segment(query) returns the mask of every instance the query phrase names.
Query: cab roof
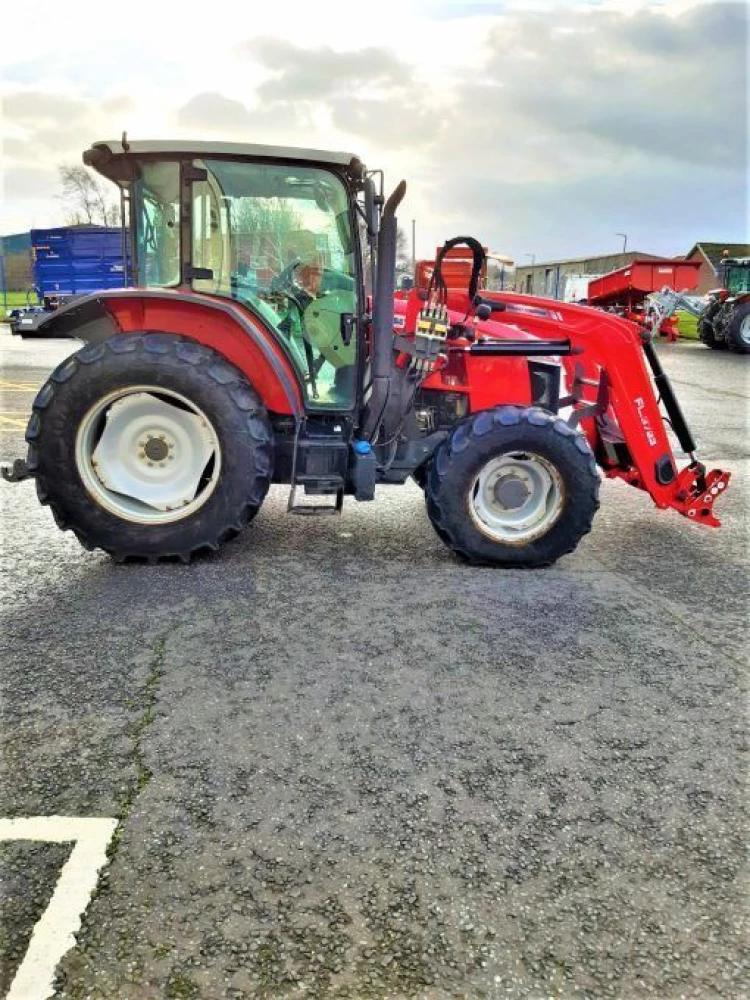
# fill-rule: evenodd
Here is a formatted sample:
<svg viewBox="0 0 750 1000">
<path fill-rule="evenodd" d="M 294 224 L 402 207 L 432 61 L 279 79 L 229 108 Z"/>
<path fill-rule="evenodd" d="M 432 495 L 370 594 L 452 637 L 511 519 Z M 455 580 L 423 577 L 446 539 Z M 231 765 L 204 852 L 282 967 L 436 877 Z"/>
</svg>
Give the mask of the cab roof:
<svg viewBox="0 0 750 1000">
<path fill-rule="evenodd" d="M 101 141 L 95 143 L 83 153 L 83 162 L 112 180 L 122 182 L 132 179 L 132 162 L 142 158 L 175 157 L 250 159 L 267 159 L 347 167 L 354 176 L 362 176 L 365 169 L 359 158 L 353 154 L 345 152 L 268 145 L 205 141 L 173 140 L 131 141 L 124 136 L 121 140 Z"/>
</svg>

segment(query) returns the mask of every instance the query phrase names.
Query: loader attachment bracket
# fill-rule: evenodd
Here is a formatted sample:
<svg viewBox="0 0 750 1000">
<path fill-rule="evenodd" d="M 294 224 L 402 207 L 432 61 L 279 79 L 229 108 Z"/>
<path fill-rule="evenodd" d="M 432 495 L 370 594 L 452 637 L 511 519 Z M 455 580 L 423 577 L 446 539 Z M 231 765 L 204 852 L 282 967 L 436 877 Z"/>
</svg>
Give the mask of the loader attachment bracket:
<svg viewBox="0 0 750 1000">
<path fill-rule="evenodd" d="M 703 523 L 709 526 L 718 527 L 721 523 L 713 512 L 714 503 L 726 490 L 730 477 L 730 473 L 715 469 L 707 472 L 701 463 L 695 463 L 682 470 L 677 476 L 673 485 L 675 492 L 675 502 L 673 506 L 682 514 L 690 519 Z"/>
<path fill-rule="evenodd" d="M 569 427 L 577 427 L 583 419 L 605 414 L 609 405 L 609 381 L 605 370 L 601 368 L 599 380 L 585 378 L 582 364 L 576 362 L 574 378 L 569 396 L 564 397 L 559 400 L 559 408 L 570 406 L 575 407 L 568 420 Z M 596 401 L 586 402 L 583 397 L 584 386 L 596 387 Z M 580 406 L 581 401 L 586 405 Z"/>
<path fill-rule="evenodd" d="M 657 500 L 657 505 L 662 508 L 671 507 L 690 520 L 711 527 L 719 527 L 721 523 L 714 513 L 714 504 L 726 493 L 731 473 L 716 469 L 707 472 L 702 463 L 696 462 L 681 470 L 669 486 L 669 492 Z M 631 468 L 627 470 L 619 469 L 606 470 L 607 477 L 621 479 L 637 488 L 645 489 L 637 469 Z"/>
</svg>

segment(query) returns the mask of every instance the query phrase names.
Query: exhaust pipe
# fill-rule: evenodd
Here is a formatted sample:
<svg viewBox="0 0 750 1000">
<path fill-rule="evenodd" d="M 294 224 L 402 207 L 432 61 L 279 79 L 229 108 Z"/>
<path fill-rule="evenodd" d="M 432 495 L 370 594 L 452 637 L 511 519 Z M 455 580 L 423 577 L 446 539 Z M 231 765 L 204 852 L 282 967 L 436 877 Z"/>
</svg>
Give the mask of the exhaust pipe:
<svg viewBox="0 0 750 1000">
<path fill-rule="evenodd" d="M 371 441 L 377 435 L 390 394 L 393 364 L 393 347 L 395 272 L 397 236 L 397 221 L 395 213 L 405 194 L 406 182 L 402 180 L 392 193 L 385 204 L 381 220 L 377 248 L 377 284 L 374 292 L 372 330 L 372 390 L 367 406 L 362 434 L 364 438 Z"/>
</svg>

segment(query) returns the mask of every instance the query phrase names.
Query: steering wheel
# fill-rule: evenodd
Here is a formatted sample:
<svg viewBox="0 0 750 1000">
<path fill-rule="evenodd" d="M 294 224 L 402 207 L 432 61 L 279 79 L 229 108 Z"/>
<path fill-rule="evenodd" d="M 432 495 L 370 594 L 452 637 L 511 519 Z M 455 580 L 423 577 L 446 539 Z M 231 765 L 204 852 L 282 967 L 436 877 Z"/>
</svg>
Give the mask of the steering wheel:
<svg viewBox="0 0 750 1000">
<path fill-rule="evenodd" d="M 304 290 L 300 284 L 295 280 L 294 274 L 302 262 L 302 257 L 296 257 L 277 275 L 270 281 L 270 291 L 276 293 L 283 293 L 289 295 L 296 300 L 298 293 Z"/>
</svg>

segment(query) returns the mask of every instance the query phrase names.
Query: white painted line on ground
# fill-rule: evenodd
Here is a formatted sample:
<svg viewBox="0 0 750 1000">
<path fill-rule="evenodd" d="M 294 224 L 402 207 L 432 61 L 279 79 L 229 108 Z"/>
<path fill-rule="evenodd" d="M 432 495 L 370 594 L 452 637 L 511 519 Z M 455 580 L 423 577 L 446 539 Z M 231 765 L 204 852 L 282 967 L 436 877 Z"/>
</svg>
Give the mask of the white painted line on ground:
<svg viewBox="0 0 750 1000">
<path fill-rule="evenodd" d="M 27 951 L 17 971 L 5 1000 L 48 1000 L 52 993 L 56 967 L 64 955 L 75 943 L 74 933 L 80 928 L 80 919 L 88 904 L 97 882 L 99 872 L 106 862 L 106 850 L 117 826 L 115 818 L 44 816 L 0 820 L 0 840 L 25 840 L 55 842 L 75 842 L 72 852 L 62 868 L 50 902 L 34 927 Z"/>
</svg>

